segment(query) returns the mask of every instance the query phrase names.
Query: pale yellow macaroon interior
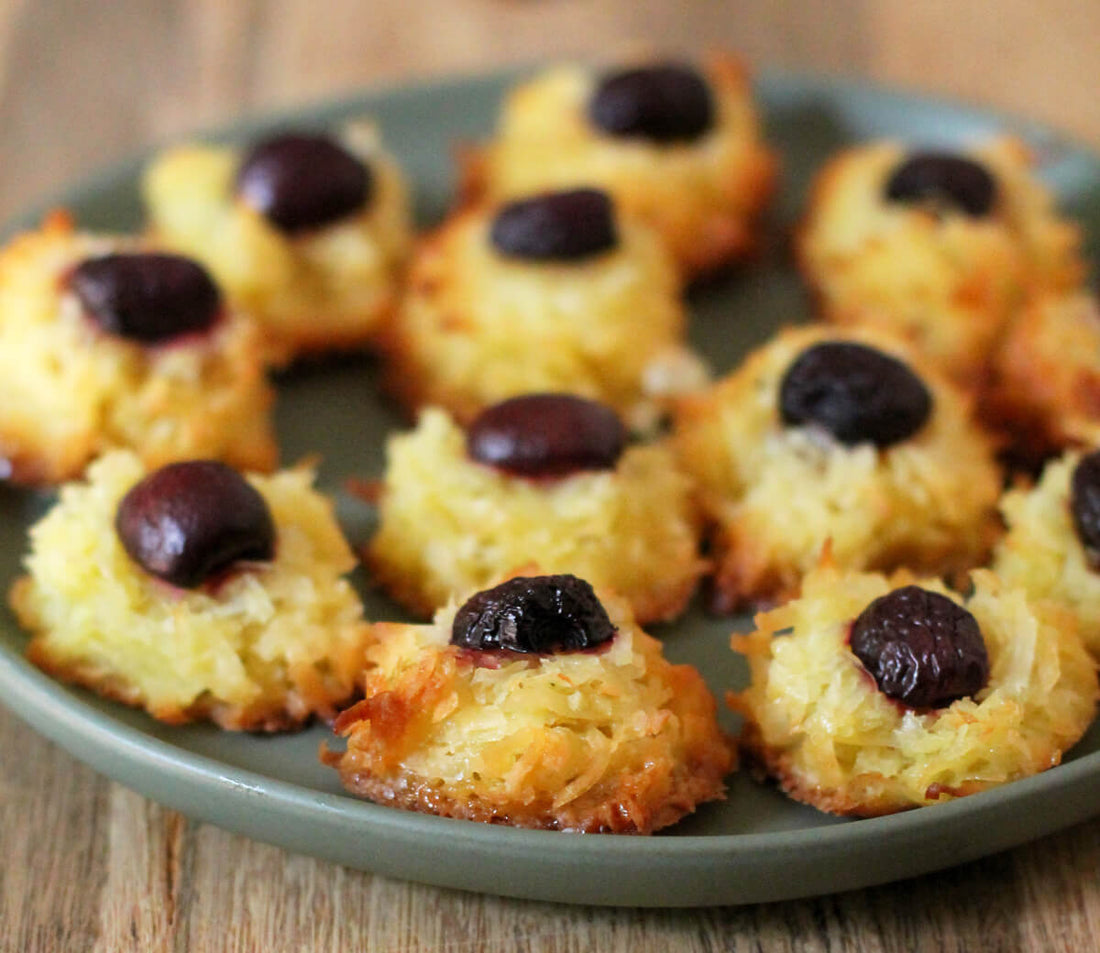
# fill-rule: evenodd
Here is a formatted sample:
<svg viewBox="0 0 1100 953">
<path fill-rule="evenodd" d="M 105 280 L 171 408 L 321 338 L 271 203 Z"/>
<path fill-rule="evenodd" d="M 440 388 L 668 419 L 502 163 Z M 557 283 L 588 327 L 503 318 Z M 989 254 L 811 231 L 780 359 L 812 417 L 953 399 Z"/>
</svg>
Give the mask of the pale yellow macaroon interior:
<svg viewBox="0 0 1100 953">
<path fill-rule="evenodd" d="M 758 617 L 756 632 L 733 642 L 750 659 L 751 686 L 734 700 L 759 732 L 754 745 L 794 791 L 811 792 L 825 809 L 858 814 L 885 813 L 970 793 L 1052 768 L 1085 731 L 1095 714 L 1098 690 L 1095 667 L 1066 614 L 1030 601 L 1022 589 L 1005 587 L 986 569 L 974 572 L 975 593 L 965 601 L 931 580 L 918 583 L 964 604 L 978 622 L 991 664 L 988 684 L 973 697 L 962 698 L 939 710 L 916 711 L 885 696 L 848 646 L 849 625 L 872 601 L 901 585 L 877 574 L 841 573 L 827 566 L 806 578 L 801 598 Z"/>
<path fill-rule="evenodd" d="M 368 563 L 400 601 L 427 615 L 457 594 L 478 590 L 520 567 L 536 562 L 546 573 L 572 572 L 599 588 L 611 588 L 630 601 L 640 621 L 673 617 L 683 608 L 706 564 L 697 556 L 699 524 L 688 478 L 679 471 L 671 451 L 663 445 L 629 446 L 613 470 L 580 471 L 557 479 L 527 479 L 469 459 L 464 431 L 443 410 L 428 407 L 420 416 L 416 430 L 391 436 L 387 444 L 387 465 L 379 507 L 380 525 L 368 548 Z"/>
<path fill-rule="evenodd" d="M 618 244 L 608 251 L 576 262 L 534 262 L 509 258 L 496 250 L 488 237 L 494 210 L 486 207 L 455 216 L 425 242 L 411 268 L 409 287 L 392 332 L 398 392 L 412 393 L 414 402 L 444 405 L 461 420 L 469 420 L 482 408 L 518 394 L 558 390 L 605 401 L 637 427 L 651 424 L 663 396 L 698 387 L 709 378 L 704 363 L 684 344 L 685 316 L 674 266 L 657 234 L 639 222 L 616 215 Z"/>
<path fill-rule="evenodd" d="M 297 352 L 358 343 L 371 336 L 396 298 L 402 268 L 412 241 L 411 211 L 405 180 L 396 162 L 383 147 L 376 128 L 367 122 L 347 126 L 338 138 L 342 145 L 371 168 L 373 185 L 371 199 L 363 210 L 331 225 L 290 237 L 234 196 L 234 179 L 243 154 L 239 148 L 211 145 L 188 145 L 171 148 L 156 158 L 143 175 L 142 188 L 151 228 L 158 240 L 205 263 L 236 305 L 255 316 L 264 330 L 271 359 L 282 362 Z"/>
<path fill-rule="evenodd" d="M 1068 608 L 1078 620 L 1082 637 L 1095 656 L 1100 657 L 1100 573 L 1091 568 L 1071 517 L 1071 483 L 1073 472 L 1081 458 L 1081 452 L 1071 451 L 1048 463 L 1036 487 L 1012 489 L 1002 498 L 1001 507 L 1008 528 L 994 552 L 993 570 L 1010 584 L 1022 587 L 1034 598 L 1051 600 Z"/>
<path fill-rule="evenodd" d="M 491 653 L 490 664 L 477 664 L 476 654 L 448 645 L 457 606 L 444 607 L 429 625 L 378 624 L 369 650 L 364 702 L 346 714 L 342 732 L 349 736 L 347 770 L 366 773 L 400 791 L 426 786 L 461 814 L 469 797 L 488 810 L 532 826 L 544 826 L 548 817 L 570 818 L 582 826 L 588 813 L 600 818 L 614 808 L 637 813 L 636 822 L 660 816 L 667 822 L 684 812 L 684 786 L 708 799 L 721 793 L 721 777 L 731 768 L 731 756 L 714 718 L 715 706 L 699 675 L 687 666 L 672 666 L 662 658 L 660 644 L 637 628 L 624 601 L 606 597 L 602 599 L 617 633 L 600 649 L 537 656 Z"/>
<path fill-rule="evenodd" d="M 127 451 L 115 451 L 90 466 L 86 482 L 65 484 L 56 505 L 30 530 L 31 549 L 25 560 L 27 574 L 13 586 L 12 602 L 21 623 L 33 633 L 28 655 L 45 669 L 140 706 L 168 722 L 209 715 L 225 727 L 279 727 L 299 722 L 312 713 L 329 714 L 354 691 L 366 630 L 359 598 L 345 577 L 356 561 L 336 522 L 330 502 L 312 488 L 312 472 L 304 467 L 246 479 L 261 493 L 272 513 L 277 535 L 274 560 L 242 567 L 216 586 L 184 591 L 153 578 L 130 559 L 113 529 L 118 500 L 146 474 L 138 458 Z"/>
<path fill-rule="evenodd" d="M 496 201 L 554 188 L 593 185 L 609 190 L 623 207 L 654 225 L 668 243 L 675 259 L 692 270 L 719 262 L 707 260 L 716 248 L 739 254 L 751 244 L 752 220 L 771 195 L 775 161 L 762 142 L 760 125 L 747 76 L 738 64 L 718 57 L 703 71 L 714 95 L 715 119 L 712 128 L 695 140 L 683 143 L 654 143 L 639 137 L 616 137 L 603 134 L 587 119 L 587 106 L 600 77 L 592 68 L 579 64 L 561 64 L 538 74 L 514 89 L 505 102 L 494 138 L 485 151 L 485 189 Z"/>
<path fill-rule="evenodd" d="M 33 481 L 55 482 L 76 476 L 91 456 L 115 447 L 135 448 L 150 465 L 197 456 L 216 457 L 237 466 L 267 470 L 276 464 L 277 449 L 269 413 L 274 394 L 263 373 L 256 328 L 247 318 L 228 312 L 211 331 L 151 348 L 102 331 L 85 315 L 77 297 L 61 286 L 67 271 L 85 259 L 114 253 L 149 250 L 121 237 L 77 232 L 65 216 L 53 216 L 40 229 L 16 237 L 0 256 L 0 448 Z"/>
</svg>

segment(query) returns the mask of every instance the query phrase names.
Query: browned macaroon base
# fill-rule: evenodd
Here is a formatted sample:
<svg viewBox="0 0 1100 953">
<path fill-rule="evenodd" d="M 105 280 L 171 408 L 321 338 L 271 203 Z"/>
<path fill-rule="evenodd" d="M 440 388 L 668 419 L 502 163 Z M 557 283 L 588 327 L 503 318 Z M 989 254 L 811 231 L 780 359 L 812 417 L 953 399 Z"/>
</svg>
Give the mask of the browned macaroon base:
<svg viewBox="0 0 1100 953">
<path fill-rule="evenodd" d="M 703 802 L 725 798 L 724 779 L 736 765 L 735 745 L 717 723 L 715 700 L 696 668 L 668 663 L 659 642 L 635 627 L 626 601 L 604 596 L 617 635 L 606 651 L 579 651 L 526 656 L 460 647 L 447 643 L 455 608 L 442 609 L 431 624 L 377 623 L 366 656 L 363 699 L 339 715 L 332 728 L 347 741 L 345 751 L 321 745 L 320 760 L 338 771 L 344 787 L 353 794 L 402 809 L 494 824 L 561 831 L 647 834 L 678 821 Z"/>
<path fill-rule="evenodd" d="M 27 660 L 58 681 L 85 687 L 103 697 L 136 708 L 144 708 L 157 720 L 170 725 L 183 725 L 208 720 L 223 730 L 256 733 L 275 733 L 301 730 L 316 718 L 330 724 L 342 707 L 355 701 L 360 693 L 356 692 L 349 698 L 333 700 L 331 693 L 319 685 L 316 694 L 288 689 L 282 696 L 261 698 L 248 705 L 229 704 L 206 693 L 187 706 L 153 704 L 135 687 L 114 674 L 81 664 L 77 661 L 54 657 L 40 641 L 32 639 L 26 650 Z M 13 605 L 18 606 L 19 589 L 30 584 L 29 576 L 16 581 L 10 596 Z"/>
<path fill-rule="evenodd" d="M 794 800 L 833 815 L 862 818 L 877 817 L 909 810 L 923 806 L 893 797 L 884 791 L 875 791 L 876 786 L 887 783 L 887 779 L 879 775 L 865 775 L 865 786 L 850 785 L 846 792 L 826 789 L 810 782 L 791 767 L 792 758 L 786 752 L 764 746 L 756 725 L 746 722 L 740 739 L 741 751 L 745 759 L 745 765 L 756 780 L 765 783 L 769 780 L 774 781 L 785 794 Z M 993 786 L 972 782 L 966 785 L 949 789 L 943 787 L 936 791 L 929 790 L 925 795 L 930 799 L 941 797 L 960 797 L 980 792 Z"/>
<path fill-rule="evenodd" d="M 486 823 L 526 828 L 583 833 L 647 834 L 672 824 L 693 812 L 699 803 L 726 798 L 722 778 L 729 770 L 728 758 L 723 766 L 720 760 L 688 767 L 669 777 L 654 769 L 647 776 L 628 778 L 612 791 L 590 793 L 565 806 L 555 809 L 547 797 L 525 806 L 499 804 L 471 790 L 458 797 L 428 779 L 412 776 L 391 782 L 358 770 L 354 756 L 347 757 L 322 745 L 321 760 L 329 766 L 338 768 L 344 787 L 352 793 L 378 803 L 416 812 Z"/>
</svg>

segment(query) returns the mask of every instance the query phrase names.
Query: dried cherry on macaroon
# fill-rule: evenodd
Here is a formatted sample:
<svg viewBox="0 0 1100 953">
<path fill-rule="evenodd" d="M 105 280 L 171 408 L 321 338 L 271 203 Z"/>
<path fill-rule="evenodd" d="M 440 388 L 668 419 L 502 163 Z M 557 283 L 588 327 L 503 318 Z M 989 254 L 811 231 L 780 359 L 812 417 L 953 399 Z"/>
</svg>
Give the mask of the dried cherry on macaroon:
<svg viewBox="0 0 1100 953">
<path fill-rule="evenodd" d="M 574 261 L 594 256 L 615 248 L 618 241 L 613 205 L 607 193 L 592 187 L 539 194 L 505 204 L 496 212 L 490 227 L 490 241 L 498 252 L 507 257 L 535 261 Z"/>
<path fill-rule="evenodd" d="M 886 183 L 885 196 L 889 201 L 950 207 L 972 217 L 983 217 L 992 210 L 996 196 L 996 183 L 992 175 L 980 164 L 970 159 L 949 153 L 919 152 L 911 155 L 895 169 Z"/>
<path fill-rule="evenodd" d="M 129 556 L 146 571 L 180 588 L 195 588 L 240 561 L 268 561 L 274 557 L 275 529 L 271 513 L 262 495 L 231 467 L 210 459 L 170 464 L 148 475 L 128 491 L 118 505 L 115 523 L 117 535 Z"/>
<path fill-rule="evenodd" d="M 490 651 L 499 650 L 531 654 L 578 651 L 593 648 L 613 638 L 616 630 L 590 584 L 574 575 L 561 574 L 530 577 L 517 577 L 472 596 L 457 612 L 452 627 L 451 644 L 465 648 Z"/>
<path fill-rule="evenodd" d="M 1074 528 L 1084 550 L 1089 565 L 1094 569 L 1100 569 L 1100 451 L 1094 451 L 1080 459 L 1073 471 L 1071 480 L 1070 509 Z"/>
<path fill-rule="evenodd" d="M 326 226 L 355 213 L 365 206 L 371 198 L 373 178 L 370 168 L 331 138 L 323 135 L 282 134 L 257 143 L 244 158 L 237 172 L 236 191 L 243 201 L 282 231 L 292 233 Z"/>
<path fill-rule="evenodd" d="M 484 409 L 466 431 L 467 454 L 473 461 L 492 466 L 511 474 L 528 477 L 562 477 L 580 471 L 614 469 L 626 445 L 627 437 L 626 429 L 613 409 L 602 403 L 567 394 L 541 393 L 513 397 Z"/>
<path fill-rule="evenodd" d="M 850 647 L 885 695 L 913 708 L 941 708 L 958 699 L 974 695 L 987 684 L 990 669 L 987 651 L 976 619 L 969 611 L 944 595 L 911 585 L 896 590 L 871 602 L 851 625 Z"/>
<path fill-rule="evenodd" d="M 883 447 L 905 440 L 924 425 L 932 410 L 932 397 L 924 383 L 906 364 L 894 357 L 862 344 L 843 341 L 827 341 L 810 346 L 794 360 L 784 375 L 779 392 L 779 408 L 783 422 L 789 426 L 818 424 L 847 446 L 868 442 Z"/>
<path fill-rule="evenodd" d="M 81 261 L 68 275 L 68 287 L 75 294 L 86 314 L 107 332 L 145 344 L 154 344 L 187 334 L 203 332 L 213 325 L 222 312 L 222 298 L 218 288 L 206 270 L 194 260 L 179 255 L 160 253 L 116 253 Z"/>
<path fill-rule="evenodd" d="M 589 101 L 588 116 L 596 127 L 614 136 L 643 138 L 659 143 L 686 142 L 698 138 L 713 126 L 715 110 L 710 89 L 698 72 L 689 67 L 677 64 L 660 64 L 615 72 L 602 78 Z"/>
</svg>

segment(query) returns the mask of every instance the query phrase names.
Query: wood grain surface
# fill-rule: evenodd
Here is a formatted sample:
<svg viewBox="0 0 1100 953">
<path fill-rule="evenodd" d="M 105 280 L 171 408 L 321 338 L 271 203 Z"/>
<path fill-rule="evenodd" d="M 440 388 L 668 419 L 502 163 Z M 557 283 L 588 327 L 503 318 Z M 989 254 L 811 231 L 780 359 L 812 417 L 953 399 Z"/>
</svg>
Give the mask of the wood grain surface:
<svg viewBox="0 0 1100 953">
<path fill-rule="evenodd" d="M 637 41 L 688 52 L 713 44 L 739 49 L 756 65 L 851 75 L 962 99 L 1038 119 L 1100 148 L 1100 5 L 1093 0 L 1004 0 L 996 6 L 977 0 L 835 0 L 832 4 L 774 0 L 663 2 L 652 0 L 413 0 L 395 4 L 374 0 L 192 0 L 0 0 L 0 221 L 73 178 L 132 151 L 241 114 L 308 102 L 370 84 L 482 70 L 508 63 L 611 50 Z M 26 728 L 16 715 L 0 709 L 0 951 L 423 951 L 600 951 L 630 953 L 729 951 L 984 951 L 1100 949 L 1100 819 L 978 863 L 884 887 L 797 902 L 689 911 L 650 911 L 570 907 L 501 899 L 396 882 L 294 855 L 188 820 L 97 775 Z"/>
</svg>

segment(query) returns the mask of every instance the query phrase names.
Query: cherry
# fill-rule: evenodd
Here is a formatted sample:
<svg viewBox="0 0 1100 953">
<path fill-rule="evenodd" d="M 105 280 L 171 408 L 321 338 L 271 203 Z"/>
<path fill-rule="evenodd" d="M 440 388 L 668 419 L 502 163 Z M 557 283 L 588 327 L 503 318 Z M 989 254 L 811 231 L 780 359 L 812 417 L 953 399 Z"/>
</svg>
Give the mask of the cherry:
<svg viewBox="0 0 1100 953">
<path fill-rule="evenodd" d="M 865 345 L 850 342 L 830 341 L 813 345 L 792 362 L 781 383 L 779 394 L 780 415 L 786 425 L 819 424 L 842 443 L 849 446 L 868 441 L 882 448 L 901 441 L 919 431 L 931 413 L 932 399 L 928 389 L 906 364 L 891 356 Z"/>
<path fill-rule="evenodd" d="M 570 652 L 593 648 L 611 639 L 616 630 L 589 583 L 573 575 L 564 574 L 529 577 L 517 577 L 471 596 L 455 615 L 450 644 L 470 649 L 536 653 Z"/>
<path fill-rule="evenodd" d="M 529 477 L 562 477 L 579 471 L 614 469 L 626 445 L 626 430 L 615 411 L 602 403 L 567 394 L 538 393 L 514 397 L 488 407 L 473 421 L 467 432 L 466 443 L 468 456 L 477 462 L 490 465 L 511 474 Z"/>
<path fill-rule="evenodd" d="M 588 113 L 591 122 L 600 129 L 614 136 L 643 138 L 662 144 L 696 139 L 710 129 L 714 121 L 714 107 L 709 87 L 694 69 L 676 64 L 660 64 L 616 72 L 606 76 L 600 81 L 589 102 Z"/>
<path fill-rule="evenodd" d="M 972 696 L 986 685 L 989 675 L 989 658 L 977 621 L 970 612 L 946 596 L 911 585 L 896 590 L 873 601 L 857 618 L 851 626 L 850 647 L 885 695 L 913 708 L 941 708 L 960 698 Z"/>
<path fill-rule="evenodd" d="M 1073 472 L 1071 481 L 1070 507 L 1073 524 L 1078 537 L 1085 551 L 1087 560 L 1094 569 L 1100 568 L 1100 451 L 1094 451 L 1080 459 Z"/>
<path fill-rule="evenodd" d="M 178 255 L 161 253 L 118 253 L 83 260 L 70 273 L 67 280 L 69 289 L 75 294 L 88 316 L 107 332 L 146 344 L 153 344 L 186 334 L 205 331 L 214 324 L 222 309 L 221 294 L 206 270 L 195 261 Z"/>
<path fill-rule="evenodd" d="M 572 261 L 592 257 L 614 248 L 618 241 L 611 200 L 605 192 L 596 189 L 585 188 L 545 193 L 506 204 L 496 213 L 490 228 L 490 240 L 498 252 L 508 257 L 537 261 Z"/>
<path fill-rule="evenodd" d="M 373 182 L 370 168 L 329 137 L 321 135 L 284 134 L 264 140 L 254 146 L 244 159 L 237 173 L 236 190 L 242 200 L 285 233 L 294 233 L 322 227 L 349 216 L 365 206 L 370 199 Z"/>
<path fill-rule="evenodd" d="M 180 588 L 195 588 L 239 561 L 265 561 L 273 559 L 275 532 L 272 516 L 262 495 L 235 470 L 211 459 L 170 464 L 150 474 L 128 491 L 118 505 L 115 524 L 120 541 L 131 558 L 146 571 Z"/>
<path fill-rule="evenodd" d="M 885 196 L 889 201 L 947 206 L 972 217 L 983 217 L 991 211 L 996 197 L 996 184 L 992 175 L 981 165 L 967 158 L 948 153 L 930 152 L 919 152 L 910 156 L 895 169 L 885 186 Z"/>
</svg>

